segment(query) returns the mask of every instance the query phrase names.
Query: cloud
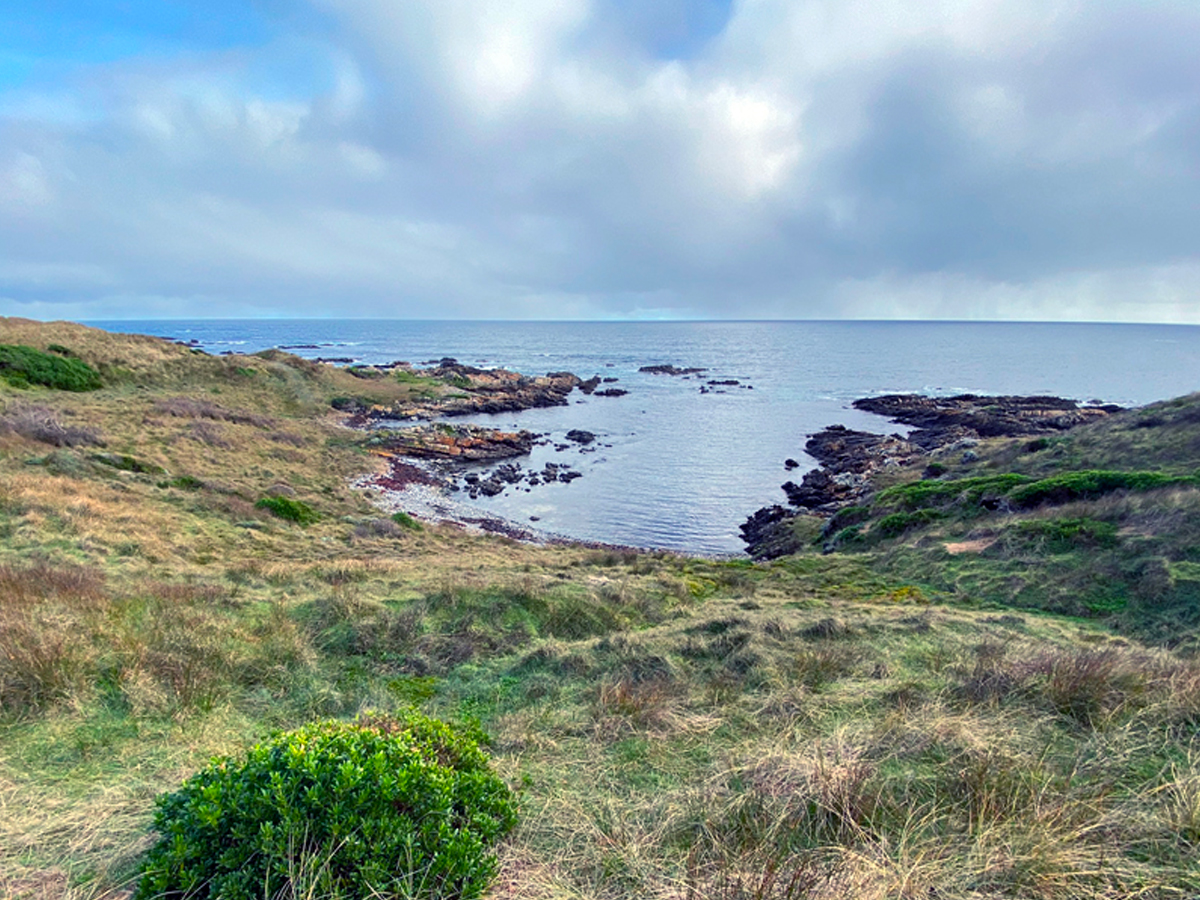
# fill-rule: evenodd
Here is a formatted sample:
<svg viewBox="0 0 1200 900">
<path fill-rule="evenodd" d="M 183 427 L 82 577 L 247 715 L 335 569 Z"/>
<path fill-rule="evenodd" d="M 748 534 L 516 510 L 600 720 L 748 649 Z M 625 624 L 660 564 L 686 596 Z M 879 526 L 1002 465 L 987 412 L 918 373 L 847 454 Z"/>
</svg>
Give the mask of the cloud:
<svg viewBox="0 0 1200 900">
<path fill-rule="evenodd" d="M 318 0 L 312 7 L 274 3 L 275 23 L 257 43 L 84 65 L 68 77 L 0 92 L 0 303 L 15 314 L 79 316 L 241 314 L 608 318 L 621 316 L 1059 318 L 1200 322 L 1195 234 L 1200 234 L 1200 60 L 1190 46 L 1200 15 L 1193 3 L 948 0 L 915 5 L 897 0 L 672 0 L 650 13 L 624 0 Z"/>
</svg>

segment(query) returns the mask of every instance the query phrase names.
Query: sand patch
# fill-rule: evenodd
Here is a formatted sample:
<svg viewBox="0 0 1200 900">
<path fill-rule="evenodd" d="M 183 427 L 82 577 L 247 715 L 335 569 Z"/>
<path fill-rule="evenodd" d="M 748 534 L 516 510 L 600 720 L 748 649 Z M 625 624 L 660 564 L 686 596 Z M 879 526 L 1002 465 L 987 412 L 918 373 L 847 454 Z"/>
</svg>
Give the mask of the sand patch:
<svg viewBox="0 0 1200 900">
<path fill-rule="evenodd" d="M 958 555 L 972 552 L 977 553 L 986 549 L 995 543 L 996 538 L 988 538 L 975 540 L 956 542 L 950 542 L 942 544 L 946 551 L 952 555 Z"/>
</svg>

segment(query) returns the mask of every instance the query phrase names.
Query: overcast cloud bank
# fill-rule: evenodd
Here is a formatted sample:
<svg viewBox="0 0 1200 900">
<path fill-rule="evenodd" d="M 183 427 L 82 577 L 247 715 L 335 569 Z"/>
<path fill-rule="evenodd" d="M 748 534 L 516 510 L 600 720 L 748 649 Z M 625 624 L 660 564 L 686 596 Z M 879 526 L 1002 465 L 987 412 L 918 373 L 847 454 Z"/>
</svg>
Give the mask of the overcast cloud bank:
<svg viewBox="0 0 1200 900">
<path fill-rule="evenodd" d="M 1200 6 L 1194 2 L 1058 2 L 1051 0 L 824 0 L 664 0 L 649 12 L 626 0 L 274 0 L 255 27 L 228 27 L 216 38 L 145 41 L 102 59 L 79 59 L 0 82 L 0 305 L 7 314 L 49 318 L 310 315 L 452 318 L 961 318 L 1200 322 Z M 23 51 L 19 34 L 4 51 L 14 60 Z"/>
</svg>

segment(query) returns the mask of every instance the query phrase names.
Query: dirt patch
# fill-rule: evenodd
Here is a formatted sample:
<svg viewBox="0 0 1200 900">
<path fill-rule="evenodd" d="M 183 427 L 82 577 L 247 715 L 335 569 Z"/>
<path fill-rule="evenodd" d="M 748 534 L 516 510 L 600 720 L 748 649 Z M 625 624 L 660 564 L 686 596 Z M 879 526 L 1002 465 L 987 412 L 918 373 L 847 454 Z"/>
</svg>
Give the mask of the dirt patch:
<svg viewBox="0 0 1200 900">
<path fill-rule="evenodd" d="M 987 538 L 974 540 L 957 542 L 950 542 L 943 544 L 946 551 L 952 555 L 957 555 L 965 553 L 976 553 L 981 552 L 994 544 L 996 540 L 995 538 Z"/>
</svg>

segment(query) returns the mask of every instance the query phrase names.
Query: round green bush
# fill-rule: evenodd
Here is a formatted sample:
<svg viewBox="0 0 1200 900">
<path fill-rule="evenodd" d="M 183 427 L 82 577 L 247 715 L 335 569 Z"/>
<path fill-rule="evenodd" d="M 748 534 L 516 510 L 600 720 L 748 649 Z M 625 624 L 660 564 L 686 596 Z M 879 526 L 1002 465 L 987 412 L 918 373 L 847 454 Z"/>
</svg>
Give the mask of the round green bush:
<svg viewBox="0 0 1200 900">
<path fill-rule="evenodd" d="M 174 792 L 158 798 L 154 826 L 161 837 L 144 862 L 135 900 L 163 897 L 234 900 L 270 898 L 475 898 L 495 875 L 496 859 L 490 848 L 516 825 L 516 798 L 492 770 L 478 742 L 481 733 L 464 731 L 411 711 L 395 716 L 366 715 L 351 723 L 324 721 L 276 736 L 252 748 L 243 761 L 219 757 Z"/>
</svg>

